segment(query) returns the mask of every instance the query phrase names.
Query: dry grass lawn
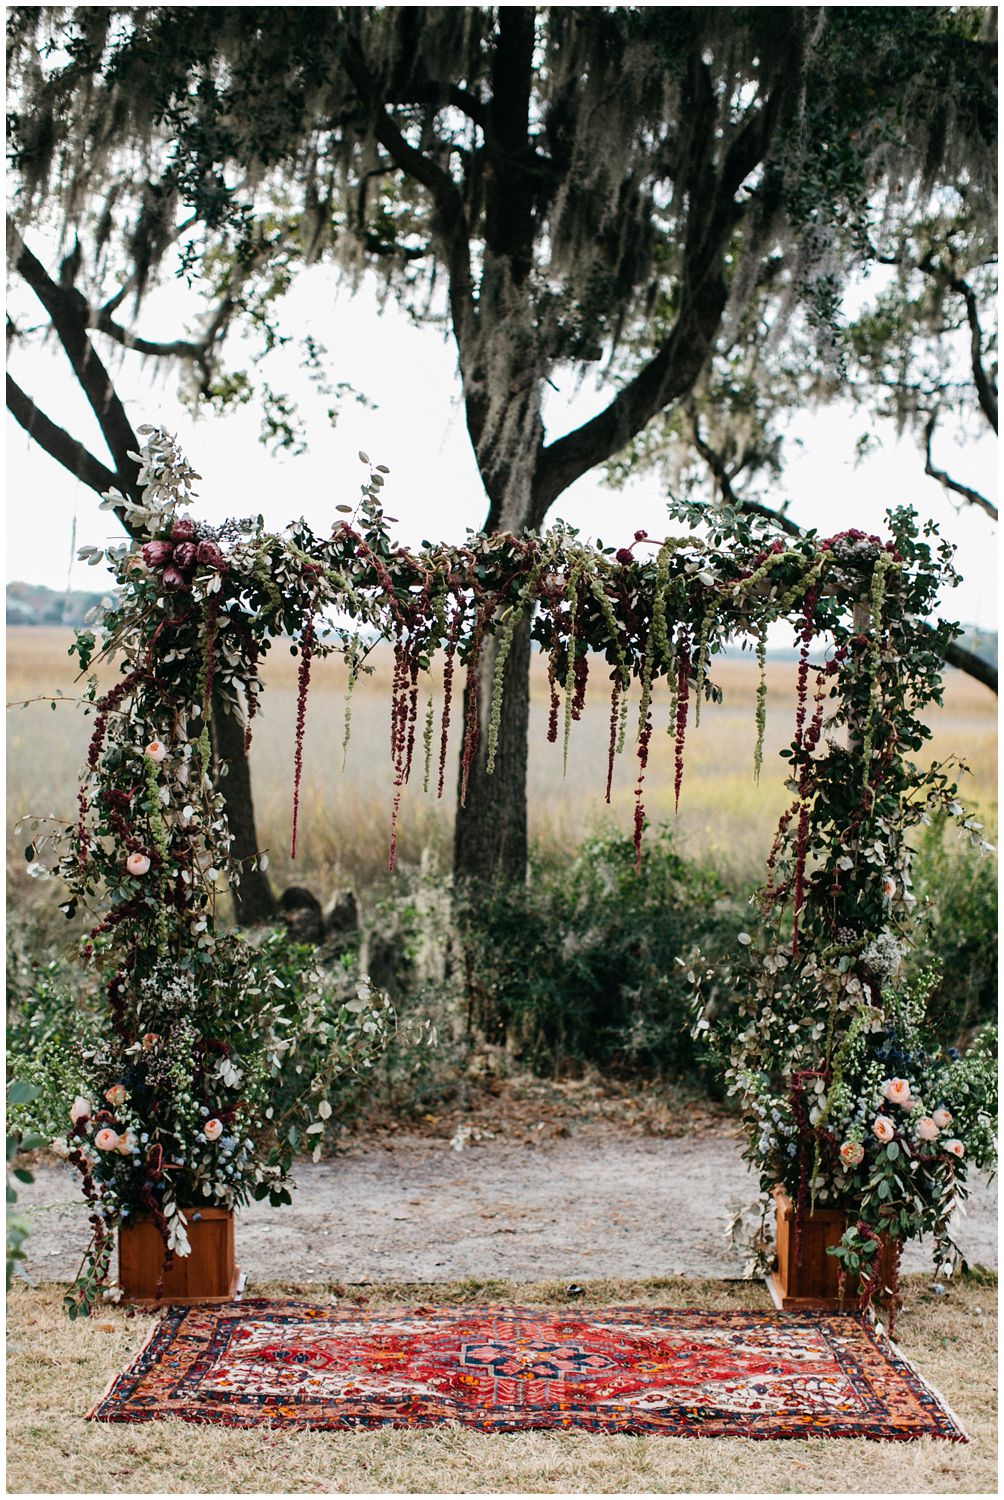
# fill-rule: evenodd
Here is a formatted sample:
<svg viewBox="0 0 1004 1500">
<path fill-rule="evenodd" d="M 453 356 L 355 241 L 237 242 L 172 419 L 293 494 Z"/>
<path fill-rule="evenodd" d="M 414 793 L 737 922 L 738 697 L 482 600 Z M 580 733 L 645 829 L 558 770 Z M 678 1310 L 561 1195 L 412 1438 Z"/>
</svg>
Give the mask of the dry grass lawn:
<svg viewBox="0 0 1004 1500">
<path fill-rule="evenodd" d="M 8 1338 L 8 1493 L 323 1493 L 328 1492 L 647 1493 L 996 1493 L 996 1281 L 955 1286 L 948 1296 L 935 1296 L 923 1276 L 906 1279 L 906 1305 L 897 1333 L 903 1351 L 943 1393 L 973 1437 L 969 1445 L 924 1440 L 909 1444 L 837 1440 L 767 1442 L 531 1433 L 489 1436 L 457 1428 L 334 1434 L 197 1427 L 175 1422 L 131 1426 L 88 1423 L 83 1417 L 111 1377 L 126 1366 L 149 1335 L 149 1315 L 130 1318 L 117 1308 L 72 1326 L 62 1315 L 60 1287 L 19 1288 L 10 1298 Z M 254 1289 L 256 1294 L 326 1299 L 333 1291 L 362 1302 L 565 1302 L 561 1285 L 487 1282 L 438 1286 L 390 1286 L 368 1289 L 278 1285 Z M 585 1289 L 589 1304 L 640 1303 L 717 1308 L 769 1305 L 765 1290 L 754 1285 L 669 1279 L 637 1283 L 596 1281 Z"/>
</svg>

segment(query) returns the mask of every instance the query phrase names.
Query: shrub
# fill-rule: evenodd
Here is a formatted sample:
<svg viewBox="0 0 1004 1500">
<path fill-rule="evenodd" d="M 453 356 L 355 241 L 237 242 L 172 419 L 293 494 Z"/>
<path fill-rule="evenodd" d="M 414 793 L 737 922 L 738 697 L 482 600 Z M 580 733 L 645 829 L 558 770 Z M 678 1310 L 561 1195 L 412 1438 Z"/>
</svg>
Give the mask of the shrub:
<svg viewBox="0 0 1004 1500">
<path fill-rule="evenodd" d="M 929 1000 L 928 1020 L 942 1044 L 954 1044 L 978 1027 L 995 1019 L 997 1012 L 997 860 L 953 835 L 942 816 L 928 827 L 919 846 L 915 868 L 915 893 L 924 909 L 924 919 L 918 926 L 918 942 L 909 959 L 911 974 L 930 968 L 940 969 L 940 978 Z"/>
<path fill-rule="evenodd" d="M 637 872 L 632 839 L 602 834 L 587 839 L 572 858 L 535 856 L 526 888 L 497 887 L 461 914 L 466 983 L 475 1021 L 489 1042 L 505 1042 L 514 1055 L 540 1072 L 561 1073 L 591 1064 L 603 1069 L 678 1075 L 691 1072 L 698 1063 L 690 1034 L 685 955 L 698 943 L 706 953 L 733 946 L 741 924 L 740 905 L 728 896 L 714 870 L 685 861 L 666 827 L 647 835 L 643 868 Z"/>
</svg>

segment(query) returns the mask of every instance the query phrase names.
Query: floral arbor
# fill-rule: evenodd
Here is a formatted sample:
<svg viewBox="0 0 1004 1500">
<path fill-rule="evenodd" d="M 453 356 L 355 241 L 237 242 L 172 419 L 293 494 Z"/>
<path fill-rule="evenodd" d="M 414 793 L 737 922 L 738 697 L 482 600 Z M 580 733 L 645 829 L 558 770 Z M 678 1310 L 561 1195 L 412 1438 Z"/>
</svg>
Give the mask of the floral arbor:
<svg viewBox="0 0 1004 1500">
<path fill-rule="evenodd" d="M 101 970 L 107 1028 L 79 1061 L 72 1095 L 37 1119 L 50 1135 L 62 1132 L 92 1208 L 94 1240 L 68 1306 L 86 1312 L 109 1271 L 113 1227 L 151 1216 L 170 1256 L 188 1252 L 186 1211 L 198 1205 L 229 1209 L 253 1197 L 284 1203 L 295 1150 L 324 1128 L 330 1081 L 377 1045 L 388 1023 L 387 1003 L 364 988 L 343 1006 L 337 1025 L 320 1020 L 323 978 L 309 974 L 292 1000 L 270 968 L 268 944 L 223 928 L 216 911 L 220 890 L 240 880 L 219 792 L 207 709 L 215 689 L 253 734 L 262 659 L 276 637 L 291 637 L 300 656 L 294 766 L 293 851 L 312 659 L 339 651 L 349 664 L 348 736 L 352 687 L 374 640 L 390 640 L 394 657 L 389 739 L 394 778 L 389 858 L 393 867 L 402 792 L 420 763 L 424 786 L 443 792 L 451 718 L 460 724 L 462 787 L 482 736 L 494 762 L 508 648 L 524 617 L 548 665 L 549 739 L 567 745 L 593 679 L 609 699 L 607 799 L 616 755 L 634 747 L 636 865 L 644 879 L 645 777 L 653 733 L 670 731 L 678 802 L 684 786 L 688 728 L 719 694 L 713 660 L 729 640 L 752 640 L 760 666 L 754 776 L 762 767 L 768 626 L 789 619 L 800 642 L 793 738 L 787 751 L 792 799 L 769 853 L 757 929 L 732 973 L 715 973 L 693 958 L 697 1026 L 721 1051 L 765 1190 L 783 1185 L 795 1203 L 795 1239 L 814 1205 L 847 1208 L 850 1223 L 836 1253 L 868 1298 L 876 1287 L 879 1242 L 935 1230 L 939 1258 L 951 1255 L 947 1222 L 971 1162 L 991 1159 L 993 1058 L 985 1043 L 963 1058 L 942 1054 L 923 1033 L 924 994 L 899 983 L 911 923 L 910 830 L 941 806 L 966 823 L 948 767 L 917 762 L 929 734 L 923 714 L 940 696 L 942 650 L 953 628 L 925 624 L 942 584 L 953 581 L 949 547 L 918 529 L 911 511 L 891 511 L 887 541 L 854 531 L 782 542 L 757 523 L 733 520 L 701 541 L 694 534 L 604 549 L 559 526 L 544 535 L 471 535 L 463 546 L 396 546 L 380 501 L 386 470 L 371 466 L 359 501 L 321 538 L 301 522 L 270 534 L 258 518 L 211 529 L 180 514 L 196 477 L 166 432 L 144 429 L 142 506 L 111 497 L 150 538 L 108 549 L 120 585 L 102 620 L 103 640 L 81 632 L 74 647 L 85 672 L 97 655 L 119 663 L 120 679 L 104 694 L 89 680 L 94 726 L 74 825 L 36 824 L 32 856 L 50 846 L 73 907 L 94 916 L 84 953 Z M 316 1065 L 278 1131 L 267 1089 L 294 1032 L 317 1033 Z M 723 983 L 739 991 L 740 1023 L 728 1031 L 715 1022 L 715 995 Z M 498 640 L 491 698 L 479 699 L 479 660 L 489 635 Z M 444 700 L 438 718 L 429 675 L 442 658 Z"/>
</svg>

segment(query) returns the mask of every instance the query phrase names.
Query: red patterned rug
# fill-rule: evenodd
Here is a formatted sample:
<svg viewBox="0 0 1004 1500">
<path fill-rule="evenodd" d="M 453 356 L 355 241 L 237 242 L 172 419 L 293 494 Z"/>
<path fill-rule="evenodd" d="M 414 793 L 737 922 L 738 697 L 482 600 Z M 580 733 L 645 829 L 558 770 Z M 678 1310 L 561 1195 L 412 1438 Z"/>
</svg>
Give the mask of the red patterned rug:
<svg viewBox="0 0 1004 1500">
<path fill-rule="evenodd" d="M 694 1437 L 731 1436 L 765 1439 L 831 1436 L 903 1440 L 927 1435 L 965 1442 L 964 1431 L 937 1395 L 887 1341 L 856 1316 L 788 1313 L 674 1311 L 653 1307 L 560 1310 L 497 1307 L 358 1310 L 353 1307 L 251 1301 L 222 1306 L 168 1309 L 130 1371 L 116 1378 L 90 1416 L 101 1421 L 135 1422 L 165 1417 L 242 1427 L 261 1425 L 336 1430 L 389 1426 L 423 1427 L 452 1422 L 487 1432 L 546 1429 Z"/>
</svg>

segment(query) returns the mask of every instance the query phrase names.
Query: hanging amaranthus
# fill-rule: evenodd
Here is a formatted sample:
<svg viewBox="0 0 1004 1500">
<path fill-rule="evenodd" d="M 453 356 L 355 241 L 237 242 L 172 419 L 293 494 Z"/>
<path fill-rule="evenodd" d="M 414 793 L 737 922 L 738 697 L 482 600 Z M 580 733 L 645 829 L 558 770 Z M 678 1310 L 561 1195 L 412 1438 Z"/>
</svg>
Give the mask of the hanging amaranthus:
<svg viewBox="0 0 1004 1500">
<path fill-rule="evenodd" d="M 569 570 L 566 592 L 569 618 L 569 625 L 566 643 L 567 659 L 564 689 L 563 768 L 563 774 L 567 774 L 567 765 L 576 686 L 576 620 L 578 609 L 578 576 L 581 568 L 577 558 L 572 564 Z"/>
<path fill-rule="evenodd" d="M 766 725 L 767 683 L 766 668 L 767 640 L 767 626 L 762 624 L 757 636 L 756 655 L 758 674 L 758 681 L 756 699 L 756 740 L 754 752 L 754 779 L 758 784 L 762 768 Z"/>
<path fill-rule="evenodd" d="M 291 860 L 296 858 L 300 794 L 302 775 L 306 709 L 315 639 L 313 621 L 311 617 L 302 631 L 300 642 L 300 659 L 298 669 L 294 764 L 294 785 L 291 848 Z"/>
<path fill-rule="evenodd" d="M 871 764 L 875 740 L 875 733 L 879 715 L 880 679 L 883 632 L 883 616 L 887 571 L 896 565 L 894 557 L 884 549 L 877 558 L 872 575 L 869 603 L 870 615 L 867 672 L 869 695 L 861 747 L 863 790 L 866 796 L 870 794 Z"/>
<path fill-rule="evenodd" d="M 441 799 L 444 791 L 449 730 L 454 680 L 456 654 L 461 626 L 465 612 L 462 598 L 457 598 L 446 641 L 443 680 L 444 695 L 441 725 L 438 774 L 437 797 Z"/>
<path fill-rule="evenodd" d="M 691 660 L 690 638 L 685 627 L 681 626 L 678 637 L 677 654 L 678 665 L 677 676 L 677 704 L 674 741 L 675 763 L 674 779 L 675 809 L 678 811 L 684 771 L 684 756 L 689 700 L 689 679 Z"/>
</svg>

